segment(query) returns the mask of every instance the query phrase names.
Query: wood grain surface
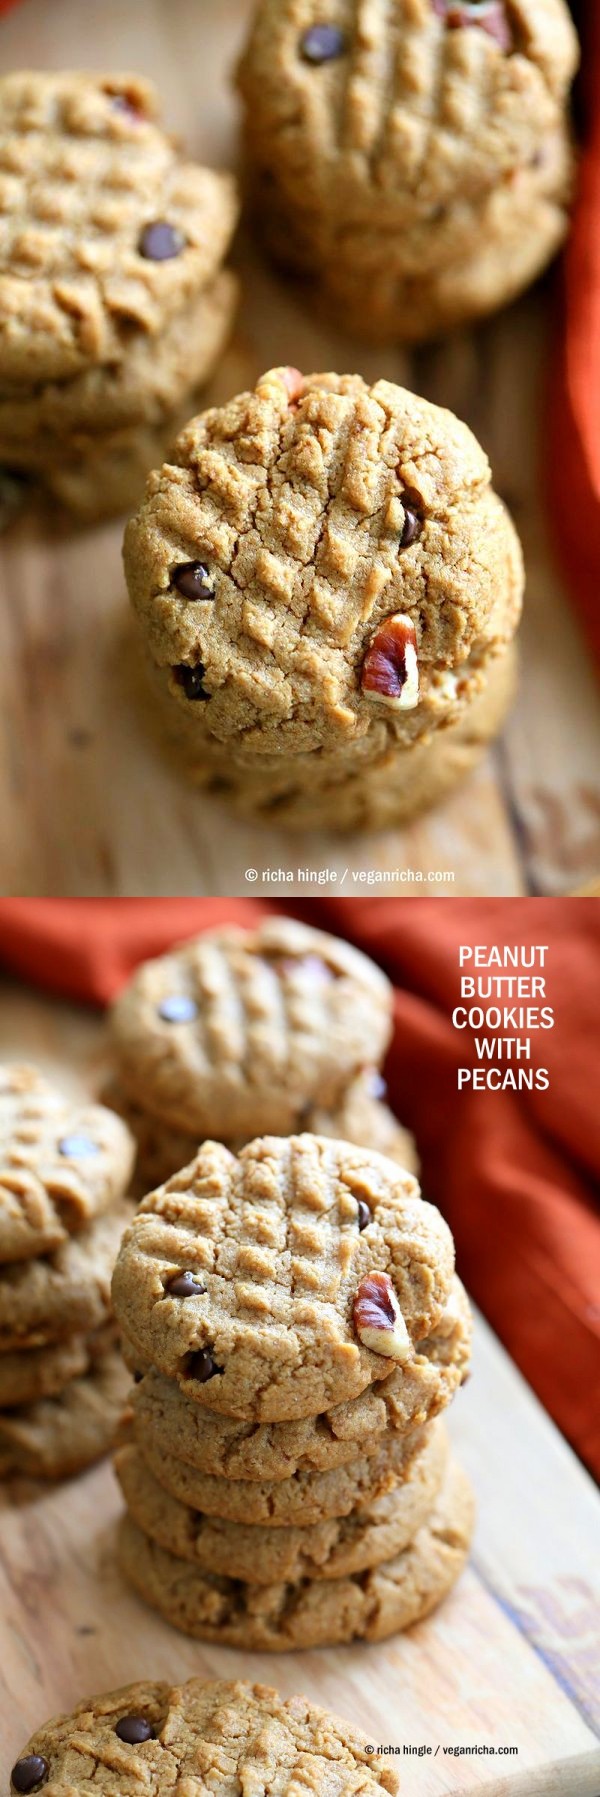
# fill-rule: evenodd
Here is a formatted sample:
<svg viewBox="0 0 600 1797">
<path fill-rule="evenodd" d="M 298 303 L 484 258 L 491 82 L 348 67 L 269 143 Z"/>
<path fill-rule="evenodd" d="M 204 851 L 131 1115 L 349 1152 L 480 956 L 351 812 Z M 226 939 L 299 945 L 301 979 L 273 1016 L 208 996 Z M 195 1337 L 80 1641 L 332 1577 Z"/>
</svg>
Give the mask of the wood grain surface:
<svg viewBox="0 0 600 1797">
<path fill-rule="evenodd" d="M 0 657 L 2 753 L 0 775 L 1 883 L 5 892 L 35 894 L 228 894 L 247 891 L 246 869 L 256 870 L 253 891 L 296 893 L 324 889 L 443 895 L 557 893 L 579 889 L 600 874 L 600 711 L 593 673 L 580 630 L 552 562 L 541 495 L 540 455 L 544 385 L 553 360 L 554 282 L 550 281 L 483 328 L 413 354 L 376 352 L 314 322 L 301 296 L 267 269 L 243 234 L 235 251 L 244 285 L 236 336 L 206 397 L 217 402 L 250 383 L 265 366 L 291 361 L 307 369 L 338 367 L 397 380 L 458 411 L 481 436 L 523 539 L 528 567 L 527 605 L 521 636 L 522 670 L 518 699 L 503 737 L 471 779 L 439 811 L 405 831 L 339 841 L 316 832 L 291 837 L 274 828 L 241 825 L 189 790 L 164 766 L 138 702 L 135 652 L 120 564 L 121 523 L 75 533 L 49 520 L 20 519 L 7 533 L 0 558 Z M 168 120 L 198 157 L 223 166 L 235 162 L 237 113 L 229 78 L 251 9 L 250 0 L 57 0 L 29 0 L 0 23 L 0 71 L 24 65 L 134 68 L 158 79 Z"/>
<path fill-rule="evenodd" d="M 477 1320 L 473 1374 L 449 1414 L 451 1434 L 476 1488 L 478 1520 L 471 1564 L 441 1610 L 410 1632 L 373 1647 L 354 1646 L 288 1655 L 243 1653 L 192 1642 L 168 1627 L 124 1588 L 114 1562 L 114 1529 L 122 1502 L 109 1464 L 55 1489 L 23 1482 L 6 1487 L 0 1503 L 0 1787 L 30 1732 L 52 1713 L 71 1708 L 80 1697 L 142 1677 L 239 1676 L 274 1684 L 286 1695 L 301 1691 L 363 1727 L 375 1745 L 396 1747 L 402 1797 L 461 1797 L 473 1792 L 490 1797 L 597 1797 L 600 1790 L 600 1656 L 597 1626 L 599 1501 L 595 1490 L 481 1318 Z M 7 985 L 0 990 L 0 1059 L 32 1057 L 73 1091 L 96 1090 L 106 1056 L 102 1021 L 97 1016 Z"/>
</svg>

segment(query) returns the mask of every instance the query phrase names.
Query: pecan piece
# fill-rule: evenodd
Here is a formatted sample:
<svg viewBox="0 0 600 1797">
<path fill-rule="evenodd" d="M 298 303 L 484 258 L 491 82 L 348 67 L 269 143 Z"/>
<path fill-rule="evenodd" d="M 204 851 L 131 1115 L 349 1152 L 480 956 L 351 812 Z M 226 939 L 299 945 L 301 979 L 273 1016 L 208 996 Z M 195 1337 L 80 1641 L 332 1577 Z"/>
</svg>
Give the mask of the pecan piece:
<svg viewBox="0 0 600 1797">
<path fill-rule="evenodd" d="M 508 52 L 513 49 L 513 35 L 503 0 L 433 0 L 434 12 L 443 19 L 452 30 L 472 26 L 477 26 L 482 29 L 496 41 L 501 50 Z"/>
<path fill-rule="evenodd" d="M 361 688 L 366 695 L 394 709 L 414 709 L 419 703 L 419 678 L 415 627 L 408 615 L 396 613 L 383 620 L 375 632 L 364 659 L 361 676 Z"/>
<path fill-rule="evenodd" d="M 364 1346 L 381 1355 L 400 1361 L 408 1360 L 412 1350 L 411 1340 L 389 1275 L 382 1272 L 374 1272 L 363 1276 L 353 1305 L 353 1322 L 359 1337 Z"/>
</svg>

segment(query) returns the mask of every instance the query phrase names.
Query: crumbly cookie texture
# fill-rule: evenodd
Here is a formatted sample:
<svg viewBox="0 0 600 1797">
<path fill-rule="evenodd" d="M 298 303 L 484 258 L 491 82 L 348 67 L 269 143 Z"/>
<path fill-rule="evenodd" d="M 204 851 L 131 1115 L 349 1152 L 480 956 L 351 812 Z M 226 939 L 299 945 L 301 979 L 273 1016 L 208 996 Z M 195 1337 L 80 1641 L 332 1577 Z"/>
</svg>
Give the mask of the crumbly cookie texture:
<svg viewBox="0 0 600 1797">
<path fill-rule="evenodd" d="M 447 1407 L 469 1371 L 472 1325 L 469 1301 L 460 1281 L 455 1277 L 447 1306 L 434 1333 L 419 1343 L 413 1359 L 394 1369 L 389 1378 L 368 1388 L 361 1396 L 318 1415 L 295 1422 L 248 1425 L 210 1412 L 186 1398 L 176 1382 L 150 1368 L 132 1390 L 131 1403 L 136 1437 L 141 1444 L 151 1442 L 166 1468 L 173 1459 L 183 1460 L 200 1473 L 231 1487 L 235 1482 L 280 1482 L 288 1487 L 296 1475 L 330 1474 L 391 1436 L 400 1436 L 427 1423 Z M 239 1520 L 248 1519 L 251 1493 L 245 1492 Z M 227 1493 L 220 1489 L 215 1493 L 217 1504 L 227 1503 Z M 125 1358 L 129 1361 L 132 1352 L 124 1339 Z M 267 1500 L 274 1506 L 272 1490 Z"/>
<path fill-rule="evenodd" d="M 155 1117 L 199 1140 L 208 1135 L 246 1140 L 257 1133 L 293 1131 L 303 1121 L 307 1106 L 317 1102 L 330 1110 L 339 1103 L 348 1081 L 365 1060 L 377 1063 L 384 1053 L 391 1034 L 391 988 L 383 972 L 351 945 L 290 919 L 274 917 L 252 932 L 230 927 L 206 933 L 162 957 L 142 964 L 117 1000 L 112 1013 L 112 1042 L 120 1084 Z"/>
<path fill-rule="evenodd" d="M 90 455 L 107 433 L 140 426 L 149 431 L 167 425 L 175 436 L 173 421 L 183 403 L 189 404 L 189 395 L 205 383 L 219 357 L 230 328 L 238 296 L 238 280 L 228 269 L 221 269 L 210 284 L 174 315 L 158 340 L 142 336 L 133 339 L 126 358 L 107 366 L 92 365 L 71 381 L 54 381 L 32 390 L 0 381 L 0 458 L 14 466 L 45 467 L 54 462 L 67 435 L 74 453 Z"/>
<path fill-rule="evenodd" d="M 42 1348 L 45 1344 L 63 1341 L 73 1335 L 99 1329 L 110 1316 L 110 1286 L 111 1274 L 124 1229 L 131 1219 L 131 1206 L 124 1202 L 98 1218 L 43 1257 L 0 1267 L 0 1352 L 28 1348 Z"/>
<path fill-rule="evenodd" d="M 341 1579 L 303 1579 L 297 1584 L 282 1582 L 260 1586 L 201 1571 L 150 1540 L 128 1516 L 120 1526 L 119 1555 L 124 1575 L 148 1604 L 181 1630 L 197 1638 L 253 1650 L 290 1650 L 362 1639 L 374 1642 L 411 1625 L 436 1606 L 455 1582 L 465 1562 L 473 1524 L 473 1498 L 466 1476 L 453 1461 L 431 1513 L 405 1550 L 372 1570 Z"/>
<path fill-rule="evenodd" d="M 43 72 L 9 74 L 0 81 L 0 380 L 27 386 L 76 376 L 95 365 L 121 362 L 127 357 L 134 334 L 156 340 L 176 314 L 213 279 L 228 247 L 237 211 L 233 179 L 184 161 L 157 121 L 157 97 L 151 85 L 133 76 Z"/>
<path fill-rule="evenodd" d="M 13 1792 L 31 1788 L 18 1773 L 24 1762 L 37 1756 L 41 1760 L 39 1787 L 44 1785 L 51 1797 L 97 1797 L 98 1792 L 119 1793 L 121 1797 L 138 1797 L 142 1788 L 148 1797 L 163 1797 L 167 1791 L 195 1792 L 210 1790 L 217 1797 L 229 1797 L 232 1790 L 275 1790 L 278 1797 L 294 1797 L 299 1788 L 323 1797 L 374 1797 L 382 1790 L 394 1797 L 398 1787 L 397 1774 L 384 1758 L 367 1752 L 368 1739 L 352 1724 L 337 1719 L 300 1696 L 285 1699 L 266 1685 L 221 1681 L 210 1683 L 192 1679 L 181 1685 L 145 1681 L 82 1701 L 72 1714 L 48 1722 L 31 1737 L 13 1771 Z"/>
<path fill-rule="evenodd" d="M 358 16 L 350 0 L 259 0 L 237 79 L 245 104 L 245 157 L 259 228 L 276 259 L 312 275 L 342 325 L 365 337 L 416 341 L 498 308 L 531 282 L 559 247 L 566 232 L 573 179 L 573 158 L 567 115 L 568 89 L 578 61 L 577 38 L 564 0 L 490 0 L 485 4 L 451 4 L 449 0 L 417 0 L 392 12 L 379 0 Z"/>
<path fill-rule="evenodd" d="M 172 462 L 149 477 L 144 503 L 125 531 L 125 567 L 132 604 L 141 624 L 160 697 L 178 714 L 189 754 L 235 784 L 278 766 L 285 788 L 301 785 L 312 757 L 320 780 L 342 781 L 375 765 L 381 773 L 387 756 L 458 720 L 481 687 L 489 661 L 504 651 L 515 633 L 521 605 L 523 577 L 519 545 L 508 515 L 492 489 L 488 461 L 468 428 L 449 413 L 384 380 L 369 386 L 358 375 L 303 375 L 282 367 L 265 373 L 254 390 L 194 419 L 178 439 Z"/>
<path fill-rule="evenodd" d="M 34 1067 L 19 1064 L 0 1067 L 0 1263 L 14 1263 L 54 1251 L 115 1203 L 125 1192 L 133 1166 L 134 1140 L 123 1122 L 107 1108 L 64 1098 Z M 2 1312 L 2 1286 L 0 1282 L 0 1317 Z"/>
<path fill-rule="evenodd" d="M 113 1446 L 127 1386 L 127 1376 L 118 1348 L 111 1346 L 93 1358 L 87 1371 L 74 1379 L 56 1396 L 43 1398 L 23 1408 L 0 1413 L 0 1476 L 17 1475 L 54 1479 L 68 1477 L 108 1453 Z"/>
<path fill-rule="evenodd" d="M 376 1068 L 362 1069 L 351 1082 L 334 1111 L 326 1111 L 317 1106 L 308 1106 L 302 1125 L 308 1133 L 331 1136 L 375 1149 L 414 1173 L 418 1172 L 418 1157 L 414 1138 L 400 1124 L 382 1098 L 386 1085 Z M 139 1102 L 130 1097 L 116 1078 L 106 1081 L 101 1095 L 103 1102 L 124 1118 L 137 1143 L 137 1159 L 132 1191 L 138 1199 L 190 1162 L 197 1152 L 199 1136 L 170 1126 Z M 244 1144 L 242 1139 L 225 1143 L 236 1153 Z M 211 1137 L 215 1132 L 212 1128 L 207 1132 Z"/>
<path fill-rule="evenodd" d="M 205 1475 L 187 1462 L 174 1456 L 164 1459 L 151 1435 L 145 1435 L 134 1412 L 135 1443 L 158 1483 L 171 1495 L 190 1508 L 235 1524 L 249 1524 L 285 1531 L 294 1526 L 305 1527 L 317 1525 L 333 1517 L 346 1517 L 358 1506 L 371 1501 L 392 1490 L 405 1478 L 414 1456 L 423 1445 L 424 1431 L 417 1429 L 368 1444 L 349 1461 L 331 1471 L 317 1472 L 298 1472 L 283 1481 L 239 1481 Z"/>
<path fill-rule="evenodd" d="M 442 1427 L 434 1426 L 411 1462 L 404 1482 L 343 1518 L 336 1518 L 311 1526 L 281 1528 L 229 1522 L 197 1511 L 171 1496 L 155 1478 L 136 1447 L 121 1447 L 116 1456 L 116 1469 L 129 1514 L 148 1537 L 178 1557 L 190 1561 L 200 1569 L 260 1585 L 309 1577 L 334 1579 L 361 1572 L 393 1557 L 407 1546 L 431 1510 L 443 1479 L 448 1444 Z"/>
<path fill-rule="evenodd" d="M 437 1327 L 448 1299 L 454 1270 L 452 1234 L 437 1210 L 421 1199 L 415 1178 L 378 1154 L 325 1138 L 305 1135 L 283 1139 L 270 1136 L 247 1145 L 236 1159 L 222 1144 L 206 1142 L 193 1163 L 144 1200 L 123 1240 L 113 1278 L 113 1306 L 125 1334 L 146 1359 L 180 1383 L 203 1407 L 251 1421 L 280 1421 L 313 1415 L 355 1396 L 394 1370 L 396 1348 L 390 1337 L 385 1304 L 380 1307 L 381 1350 L 364 1345 L 355 1322 L 356 1304 L 374 1274 L 387 1281 L 402 1318 L 406 1341 L 403 1358 Z"/>
</svg>

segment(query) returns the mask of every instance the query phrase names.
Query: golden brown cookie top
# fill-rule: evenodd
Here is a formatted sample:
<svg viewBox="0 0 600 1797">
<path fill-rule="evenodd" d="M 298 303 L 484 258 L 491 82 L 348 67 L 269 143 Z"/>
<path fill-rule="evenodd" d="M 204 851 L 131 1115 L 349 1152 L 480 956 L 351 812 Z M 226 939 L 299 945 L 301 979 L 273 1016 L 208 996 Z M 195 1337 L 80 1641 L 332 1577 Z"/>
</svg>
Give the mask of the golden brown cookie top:
<svg viewBox="0 0 600 1797">
<path fill-rule="evenodd" d="M 124 1122 L 106 1107 L 66 1098 L 32 1066 L 17 1064 L 0 1067 L 0 1263 L 24 1260 L 54 1251 L 124 1195 L 132 1170 L 135 1144 Z"/>
<path fill-rule="evenodd" d="M 293 754 L 341 746 L 374 735 L 409 741 L 454 712 L 469 692 L 469 659 L 513 635 L 521 601 L 521 563 L 515 533 L 491 488 L 488 461 L 470 431 L 451 414 L 382 379 L 370 387 L 358 375 L 302 375 L 294 369 L 272 369 L 254 389 L 194 419 L 178 439 L 172 462 L 150 476 L 144 502 L 125 533 L 125 564 L 130 594 L 154 661 L 167 675 L 170 692 L 193 717 L 196 732 L 249 753 Z"/>
<path fill-rule="evenodd" d="M 119 361 L 138 332 L 157 337 L 171 318 L 213 275 L 225 253 L 237 207 L 232 179 L 185 161 L 158 122 L 158 97 L 150 84 L 128 75 L 14 73 L 0 79 L 0 376 L 5 383 L 25 383 L 70 377 L 95 364 Z"/>
<path fill-rule="evenodd" d="M 48 1797 L 92 1797 L 100 1791 L 125 1797 L 164 1797 L 172 1791 L 210 1790 L 217 1797 L 230 1797 L 233 1791 L 257 1789 L 274 1790 L 282 1797 L 301 1788 L 320 1797 L 374 1797 L 381 1788 L 393 1795 L 397 1789 L 397 1776 L 384 1760 L 366 1752 L 367 1738 L 350 1723 L 342 1722 L 300 1697 L 284 1698 L 265 1685 L 191 1679 L 178 1687 L 146 1680 L 81 1702 L 72 1714 L 51 1720 L 34 1734 L 13 1770 L 11 1792 L 45 1791 Z"/>
<path fill-rule="evenodd" d="M 292 919 L 273 917 L 247 933 L 233 925 L 209 932 L 139 967 L 112 1009 L 112 1035 L 121 1084 L 153 1115 L 196 1136 L 196 1145 L 205 1136 L 246 1140 L 260 1132 L 283 1134 L 299 1126 L 307 1106 L 318 1100 L 324 1108 L 335 1104 L 359 1066 L 380 1061 L 391 1033 L 391 988 L 385 975 L 369 959 L 347 943 Z"/>
<path fill-rule="evenodd" d="M 344 0 L 259 0 L 237 80 L 246 103 L 248 136 L 258 168 L 271 173 L 277 189 L 296 200 L 317 235 L 317 255 L 359 224 L 442 223 L 442 209 L 459 197 L 465 207 L 538 154 L 541 139 L 556 128 L 579 57 L 576 35 L 565 0 L 395 0 L 391 6 L 381 0 L 359 7 Z"/>
<path fill-rule="evenodd" d="M 275 1421 L 311 1416 L 355 1396 L 411 1358 L 414 1344 L 434 1331 L 447 1304 L 454 1270 L 453 1237 L 437 1209 L 422 1200 L 414 1177 L 377 1153 L 331 1139 L 303 1136 L 257 1139 L 235 1157 L 221 1144 L 207 1141 L 191 1164 L 144 1200 L 123 1239 L 113 1278 L 113 1302 L 118 1321 L 138 1352 L 209 1409 L 250 1420 Z"/>
</svg>

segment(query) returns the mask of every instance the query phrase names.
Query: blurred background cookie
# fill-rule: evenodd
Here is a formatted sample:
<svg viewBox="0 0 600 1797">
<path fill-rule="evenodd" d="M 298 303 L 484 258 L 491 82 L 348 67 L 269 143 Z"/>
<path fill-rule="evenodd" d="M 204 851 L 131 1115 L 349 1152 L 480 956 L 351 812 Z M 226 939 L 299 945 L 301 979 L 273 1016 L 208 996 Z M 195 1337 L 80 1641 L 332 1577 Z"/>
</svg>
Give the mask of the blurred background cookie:
<svg viewBox="0 0 600 1797">
<path fill-rule="evenodd" d="M 522 0 L 518 7 L 496 0 L 381 0 L 358 12 L 349 0 L 259 0 L 237 80 L 245 108 L 243 145 L 256 225 L 276 260 L 313 276 L 342 327 L 367 338 L 419 340 L 501 307 L 535 279 L 560 246 L 566 232 L 573 180 L 573 156 L 567 110 L 569 88 L 577 63 L 577 38 L 564 0 Z"/>
</svg>

